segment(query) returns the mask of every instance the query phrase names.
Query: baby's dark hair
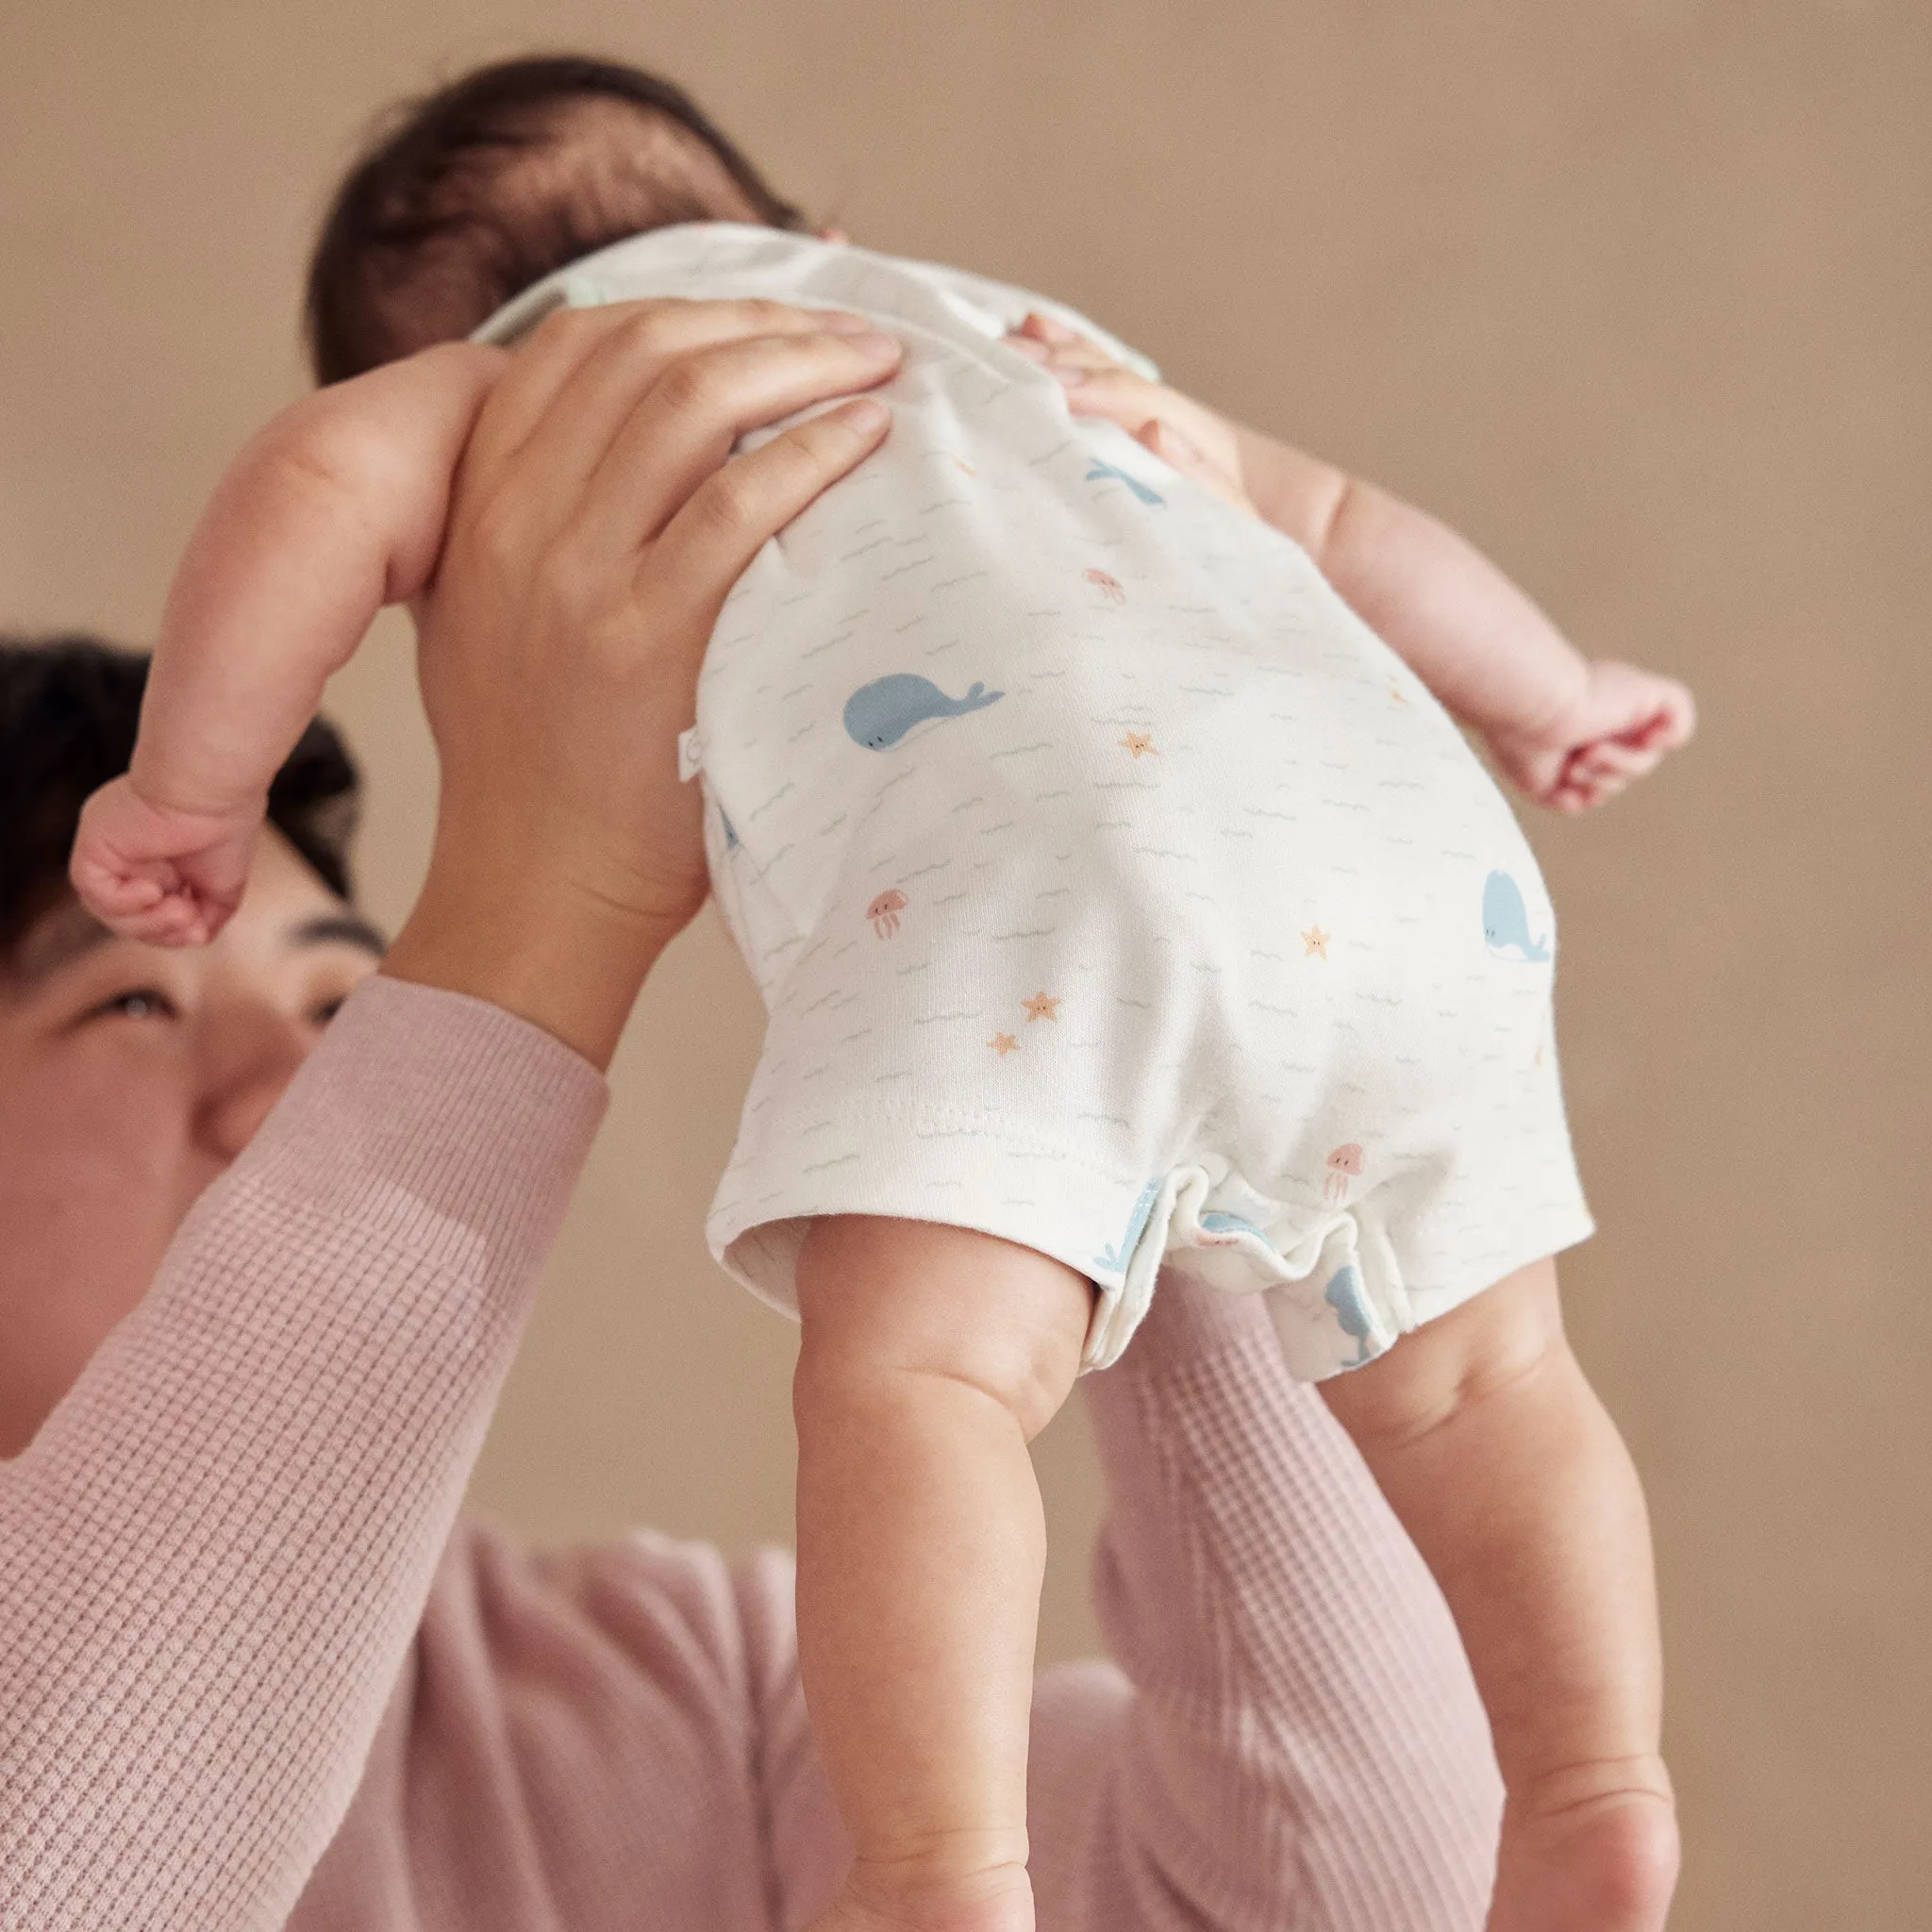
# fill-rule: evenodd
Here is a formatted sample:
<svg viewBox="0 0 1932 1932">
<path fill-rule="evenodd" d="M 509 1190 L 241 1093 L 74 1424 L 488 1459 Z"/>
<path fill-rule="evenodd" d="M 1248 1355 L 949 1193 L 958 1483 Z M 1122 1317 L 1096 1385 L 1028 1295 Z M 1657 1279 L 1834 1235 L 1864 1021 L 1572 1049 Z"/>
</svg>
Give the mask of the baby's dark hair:
<svg viewBox="0 0 1932 1932">
<path fill-rule="evenodd" d="M 0 638 L 0 973 L 27 930 L 68 892 L 67 865 L 82 806 L 92 791 L 129 768 L 149 664 L 147 657 L 79 633 L 40 638 Z M 327 887 L 344 900 L 352 896 L 347 854 L 358 800 L 358 774 L 336 731 L 319 718 L 311 724 L 272 783 L 267 816 Z"/>
<path fill-rule="evenodd" d="M 508 299 L 569 262 L 636 233 L 691 220 L 727 219 L 794 229 L 804 225 L 800 211 L 776 194 L 740 151 L 676 85 L 632 67 L 581 57 L 554 55 L 488 65 L 397 109 L 337 192 L 310 261 L 306 328 L 317 380 L 333 383 L 437 341 L 463 338 Z"/>
</svg>

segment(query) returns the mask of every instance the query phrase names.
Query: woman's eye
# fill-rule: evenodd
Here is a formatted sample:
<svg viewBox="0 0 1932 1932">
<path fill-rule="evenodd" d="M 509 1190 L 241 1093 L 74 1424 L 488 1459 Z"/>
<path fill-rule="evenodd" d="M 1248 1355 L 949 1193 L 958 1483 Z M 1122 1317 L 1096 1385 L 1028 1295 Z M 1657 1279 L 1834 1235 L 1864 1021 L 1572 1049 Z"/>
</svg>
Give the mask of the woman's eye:
<svg viewBox="0 0 1932 1932">
<path fill-rule="evenodd" d="M 325 1025 L 335 1018 L 341 1008 L 346 999 L 346 994 L 336 996 L 325 1002 L 312 1010 L 312 1020 L 318 1025 Z"/>
<path fill-rule="evenodd" d="M 133 989 L 103 1002 L 91 1011 L 89 1017 L 125 1017 L 142 1019 L 172 1016 L 176 1009 L 165 994 L 155 989 Z"/>
</svg>

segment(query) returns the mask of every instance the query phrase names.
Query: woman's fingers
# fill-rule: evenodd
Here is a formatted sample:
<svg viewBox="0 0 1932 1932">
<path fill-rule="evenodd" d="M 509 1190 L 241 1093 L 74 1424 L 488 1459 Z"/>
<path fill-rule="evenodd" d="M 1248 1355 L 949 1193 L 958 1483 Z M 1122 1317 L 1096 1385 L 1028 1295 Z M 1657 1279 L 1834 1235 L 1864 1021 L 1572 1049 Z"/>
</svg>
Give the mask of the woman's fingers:
<svg viewBox="0 0 1932 1932">
<path fill-rule="evenodd" d="M 1067 389 L 1070 412 L 1114 422 L 1152 452 L 1236 508 L 1255 513 L 1242 481 L 1240 444 L 1230 425 L 1210 410 L 1175 391 L 1125 367 L 1098 343 L 1055 319 L 1034 310 L 1005 340 L 1009 347 L 1041 366 Z"/>
<path fill-rule="evenodd" d="M 766 301 L 698 301 L 664 299 L 556 311 L 518 349 L 479 419 L 466 457 L 466 469 L 487 481 L 513 456 L 532 458 L 518 467 L 542 489 L 580 487 L 628 409 L 672 360 L 720 342 L 768 336 L 864 332 L 865 319 L 838 310 L 811 310 Z"/>
<path fill-rule="evenodd" d="M 1089 341 L 1069 325 L 1039 310 L 1029 312 L 1014 334 L 1051 346 L 1085 344 Z"/>
<path fill-rule="evenodd" d="M 1063 371 L 1080 372 L 1121 366 L 1097 345 L 1081 339 L 1075 339 L 1062 345 L 1050 344 L 1036 338 L 1009 334 L 1006 340 L 1008 345 L 1027 358 L 1048 368 L 1058 375 Z"/>
<path fill-rule="evenodd" d="M 1238 475 L 1229 473 L 1199 448 L 1191 438 L 1171 424 L 1157 418 L 1144 422 L 1134 433 L 1135 439 L 1172 468 L 1237 508 L 1252 514 L 1256 513 Z"/>
<path fill-rule="evenodd" d="M 758 343 L 798 345 L 873 340 L 861 318 L 844 333 L 824 326 L 826 318 L 768 303 L 641 305 L 630 320 L 615 327 L 572 371 L 523 446 L 524 467 L 532 481 L 573 507 L 638 404 L 669 387 L 690 382 L 693 398 L 708 400 L 714 380 L 709 372 L 719 361 Z M 774 331 L 756 325 L 774 319 L 783 325 Z"/>
<path fill-rule="evenodd" d="M 1186 412 L 1180 408 L 1182 397 L 1120 365 L 1108 363 L 1091 368 L 1072 367 L 1052 372 L 1069 387 L 1068 405 L 1074 412 L 1106 417 L 1131 430 L 1156 415 L 1178 421 Z"/>
<path fill-rule="evenodd" d="M 672 518 L 645 560 L 653 608 L 661 614 L 660 633 L 688 635 L 700 656 L 726 594 L 761 546 L 831 484 L 847 474 L 885 440 L 891 412 L 876 399 L 860 398 L 792 427 L 754 452 L 729 460 L 704 481 Z"/>
<path fill-rule="evenodd" d="M 892 375 L 901 358 L 900 344 L 886 335 L 772 337 L 723 343 L 683 358 L 663 371 L 617 432 L 574 513 L 570 542 L 585 557 L 597 561 L 633 553 L 668 525 L 700 485 L 724 463 L 738 436 L 832 396 L 877 384 Z"/>
</svg>

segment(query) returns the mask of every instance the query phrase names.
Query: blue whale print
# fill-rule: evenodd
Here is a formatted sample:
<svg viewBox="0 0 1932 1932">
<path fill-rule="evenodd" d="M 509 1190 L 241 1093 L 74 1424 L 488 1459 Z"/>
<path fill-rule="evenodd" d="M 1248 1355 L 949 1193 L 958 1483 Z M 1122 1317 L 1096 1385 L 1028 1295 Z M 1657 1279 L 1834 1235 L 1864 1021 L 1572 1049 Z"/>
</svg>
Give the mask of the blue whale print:
<svg viewBox="0 0 1932 1932">
<path fill-rule="evenodd" d="M 961 716 L 993 704 L 1006 694 L 1000 691 L 988 692 L 982 683 L 975 682 L 962 698 L 951 699 L 923 675 L 902 673 L 886 675 L 863 685 L 850 695 L 843 709 L 843 724 L 851 738 L 863 747 L 880 751 L 893 746 L 915 725 L 926 720 Z"/>
<path fill-rule="evenodd" d="M 1091 482 L 1097 480 L 1113 480 L 1123 483 L 1144 504 L 1154 507 L 1164 507 L 1164 498 L 1141 481 L 1106 461 L 1096 458 L 1084 480 Z"/>
<path fill-rule="evenodd" d="M 1544 962 L 1550 958 L 1547 934 L 1542 941 L 1532 939 L 1529 929 L 1527 909 L 1520 889 L 1509 874 L 1499 870 L 1489 873 L 1484 889 L 1482 917 L 1486 942 L 1492 951 L 1503 952 L 1515 949 L 1524 960 L 1534 963 Z"/>
<path fill-rule="evenodd" d="M 1116 1274 L 1124 1273 L 1146 1225 L 1161 1187 L 1160 1178 L 1155 1178 L 1146 1183 L 1140 1194 L 1130 1214 L 1128 1228 L 1118 1250 L 1110 1242 L 1091 1264 L 1098 1272 Z"/>
<path fill-rule="evenodd" d="M 1357 1269 L 1353 1261 L 1344 1264 L 1330 1279 L 1324 1291 L 1324 1300 L 1335 1308 L 1339 1322 L 1344 1332 L 1357 1341 L 1358 1352 L 1354 1359 L 1342 1366 L 1349 1368 L 1360 1367 L 1372 1359 L 1367 1344 L 1374 1328 L 1374 1319 Z"/>
<path fill-rule="evenodd" d="M 1211 1233 L 1251 1236 L 1270 1248 L 1274 1245 L 1262 1229 L 1244 1218 L 1229 1213 L 1215 1210 L 1199 1215 L 1199 1224 L 1202 1228 Z"/>
</svg>

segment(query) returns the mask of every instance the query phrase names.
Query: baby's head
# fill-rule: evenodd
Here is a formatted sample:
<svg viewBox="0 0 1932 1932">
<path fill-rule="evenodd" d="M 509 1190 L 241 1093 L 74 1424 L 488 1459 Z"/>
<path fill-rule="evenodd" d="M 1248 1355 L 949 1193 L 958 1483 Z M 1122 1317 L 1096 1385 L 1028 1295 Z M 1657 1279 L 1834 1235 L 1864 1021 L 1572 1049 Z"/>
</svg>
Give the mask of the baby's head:
<svg viewBox="0 0 1932 1932">
<path fill-rule="evenodd" d="M 527 58 L 483 68 L 405 108 L 346 177 L 332 205 L 310 264 L 306 303 L 311 362 L 320 382 L 337 381 L 438 341 L 463 338 L 512 296 L 570 261 L 644 230 L 694 220 L 726 220 L 796 229 L 802 219 L 679 89 L 638 70 L 584 58 Z"/>
</svg>

